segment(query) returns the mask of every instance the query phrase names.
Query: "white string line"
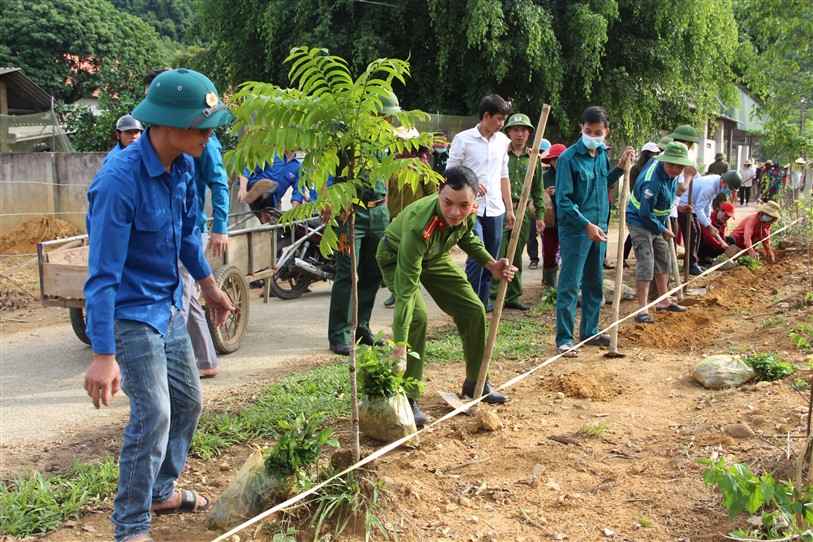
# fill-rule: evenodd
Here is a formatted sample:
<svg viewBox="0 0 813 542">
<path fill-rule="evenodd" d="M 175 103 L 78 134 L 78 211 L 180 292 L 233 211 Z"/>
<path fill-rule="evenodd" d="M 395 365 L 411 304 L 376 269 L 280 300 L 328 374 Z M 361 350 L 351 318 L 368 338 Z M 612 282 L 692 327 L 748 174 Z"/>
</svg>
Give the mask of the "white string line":
<svg viewBox="0 0 813 542">
<path fill-rule="evenodd" d="M 412 439 L 429 429 L 449 419 L 481 402 L 486 396 L 472 400 L 455 409 L 423 428 L 383 447 L 332 477 L 259 514 L 212 540 L 212 542 L 222 542 L 231 536 L 273 514 L 288 508 L 314 493 L 332 481 L 373 461 Z M 735 255 L 712 267 L 707 269 L 701 275 L 695 276 L 680 287 L 675 287 L 644 307 L 618 320 L 596 334 L 579 342 L 572 350 L 582 346 L 591 339 L 611 329 L 626 320 L 651 307 L 675 292 L 739 256 L 749 249 L 743 249 Z M 498 386 L 495 390 L 503 390 L 526 378 L 540 369 L 563 357 L 565 353 L 558 353 L 538 365 Z M 769 235 L 766 240 L 805 219 L 800 218 L 795 221 Z"/>
</svg>

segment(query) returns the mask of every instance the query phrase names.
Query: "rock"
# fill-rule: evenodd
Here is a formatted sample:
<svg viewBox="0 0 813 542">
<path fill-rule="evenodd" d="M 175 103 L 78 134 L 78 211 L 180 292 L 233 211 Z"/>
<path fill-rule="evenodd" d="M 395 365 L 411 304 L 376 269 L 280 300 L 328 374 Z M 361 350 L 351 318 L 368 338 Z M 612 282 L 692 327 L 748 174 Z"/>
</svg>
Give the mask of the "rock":
<svg viewBox="0 0 813 542">
<path fill-rule="evenodd" d="M 738 423 L 740 424 L 731 424 L 725 425 L 723 429 L 725 433 L 732 437 L 736 439 L 746 439 L 754 436 L 755 434 L 753 430 L 746 424 Z"/>
<path fill-rule="evenodd" d="M 459 507 L 458 505 L 451 503 L 449 504 L 448 504 L 444 507 L 444 511 L 448 513 L 456 511 Z"/>
<path fill-rule="evenodd" d="M 221 461 L 218 466 L 219 470 L 224 472 L 229 471 L 231 467 L 229 463 L 225 461 Z"/>
<path fill-rule="evenodd" d="M 754 415 L 751 419 L 751 424 L 756 427 L 765 427 L 768 423 L 767 419 L 763 416 L 759 415 Z"/>
<path fill-rule="evenodd" d="M 479 521 L 479 517 L 475 515 L 471 515 L 468 519 L 468 522 L 471 523 L 478 523 Z"/>
<path fill-rule="evenodd" d="M 478 427 L 481 431 L 494 432 L 501 430 L 503 428 L 503 424 L 495 412 L 491 410 L 487 410 L 481 407 L 478 411 L 476 418 L 476 420 Z"/>
<path fill-rule="evenodd" d="M 472 505 L 472 501 L 466 497 L 462 496 L 461 495 L 458 499 L 458 504 L 461 506 L 469 507 Z"/>
<path fill-rule="evenodd" d="M 229 542 L 240 542 L 241 540 L 239 535 L 235 534 L 230 537 Z"/>
</svg>

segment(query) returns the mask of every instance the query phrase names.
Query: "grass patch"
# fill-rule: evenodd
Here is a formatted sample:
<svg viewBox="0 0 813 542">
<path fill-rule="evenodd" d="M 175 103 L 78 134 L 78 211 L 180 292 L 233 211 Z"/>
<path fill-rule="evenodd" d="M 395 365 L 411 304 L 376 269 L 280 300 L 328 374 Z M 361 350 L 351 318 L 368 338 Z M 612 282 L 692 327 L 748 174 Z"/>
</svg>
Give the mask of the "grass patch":
<svg viewBox="0 0 813 542">
<path fill-rule="evenodd" d="M 542 336 L 549 335 L 553 332 L 548 326 L 532 319 L 521 319 L 519 320 L 505 320 L 501 321 L 493 352 L 493 358 L 516 359 L 525 359 L 537 355 Z M 428 364 L 440 364 L 462 362 L 463 358 L 462 342 L 455 329 L 438 335 L 427 341 L 425 356 Z"/>
<path fill-rule="evenodd" d="M 595 424 L 591 425 L 585 425 L 580 428 L 577 433 L 583 437 L 592 438 L 600 438 L 603 434 L 609 424 L 609 420 Z"/>
<path fill-rule="evenodd" d="M 216 413 L 205 411 L 201 417 L 192 445 L 192 453 L 204 459 L 209 459 L 220 455 L 233 445 L 275 438 L 279 432 L 279 422 L 289 420 L 301 414 L 306 414 L 318 424 L 328 419 L 346 416 L 350 410 L 350 389 L 347 365 L 343 363 L 336 363 L 303 373 L 288 376 L 271 385 L 261 388 L 256 395 L 256 399 L 249 407 L 233 412 L 226 411 Z"/>
<path fill-rule="evenodd" d="M 24 537 L 42 535 L 57 528 L 66 520 L 78 517 L 81 508 L 96 505 L 109 499 L 116 490 L 118 473 L 117 463 L 111 456 L 95 464 L 78 463 L 62 476 L 46 476 L 37 471 L 20 474 L 15 480 L 0 483 L 0 532 L 16 537 Z"/>
<path fill-rule="evenodd" d="M 775 327 L 785 322 L 783 317 L 773 317 L 766 319 L 760 324 L 755 327 L 756 330 L 763 330 Z"/>
</svg>

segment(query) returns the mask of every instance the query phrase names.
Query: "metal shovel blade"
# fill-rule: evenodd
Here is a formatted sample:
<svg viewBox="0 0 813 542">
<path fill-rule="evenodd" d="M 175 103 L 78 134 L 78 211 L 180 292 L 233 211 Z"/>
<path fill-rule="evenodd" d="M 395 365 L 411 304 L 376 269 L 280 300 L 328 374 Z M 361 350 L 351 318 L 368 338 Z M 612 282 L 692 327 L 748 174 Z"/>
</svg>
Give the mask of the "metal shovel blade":
<svg viewBox="0 0 813 542">
<path fill-rule="evenodd" d="M 455 409 L 465 408 L 465 403 L 461 400 L 457 394 L 450 392 L 438 391 L 439 394 L 444 400 L 448 404 Z"/>
</svg>

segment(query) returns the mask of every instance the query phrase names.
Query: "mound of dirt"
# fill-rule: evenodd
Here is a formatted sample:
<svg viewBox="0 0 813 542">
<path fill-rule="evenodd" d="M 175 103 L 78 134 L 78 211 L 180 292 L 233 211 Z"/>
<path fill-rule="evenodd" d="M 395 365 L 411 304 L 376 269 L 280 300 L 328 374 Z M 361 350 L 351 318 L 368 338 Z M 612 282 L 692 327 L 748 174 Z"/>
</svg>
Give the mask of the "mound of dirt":
<svg viewBox="0 0 813 542">
<path fill-rule="evenodd" d="M 0 254 L 26 254 L 35 253 L 37 243 L 82 234 L 81 230 L 74 225 L 50 215 L 29 218 L 10 231 L 0 235 Z"/>
<path fill-rule="evenodd" d="M 695 349 L 696 344 L 706 344 L 715 332 L 714 327 L 709 325 L 715 320 L 715 314 L 719 311 L 725 313 L 726 309 L 712 302 L 706 307 L 706 299 L 704 301 L 691 307 L 688 312 L 679 314 L 675 313 L 657 312 L 654 316 L 657 321 L 657 325 L 643 324 L 636 324 L 632 327 L 622 328 L 619 333 L 624 340 L 624 344 L 631 344 L 667 350 L 674 350 L 687 351 Z"/>
<path fill-rule="evenodd" d="M 561 375 L 544 386 L 552 391 L 564 393 L 567 397 L 582 399 L 589 399 L 605 401 L 613 397 L 620 396 L 623 392 L 623 386 L 615 384 L 612 375 L 604 374 L 587 374 L 572 373 Z"/>
</svg>

